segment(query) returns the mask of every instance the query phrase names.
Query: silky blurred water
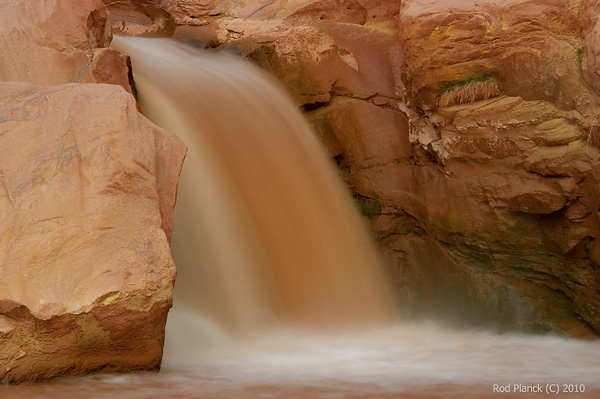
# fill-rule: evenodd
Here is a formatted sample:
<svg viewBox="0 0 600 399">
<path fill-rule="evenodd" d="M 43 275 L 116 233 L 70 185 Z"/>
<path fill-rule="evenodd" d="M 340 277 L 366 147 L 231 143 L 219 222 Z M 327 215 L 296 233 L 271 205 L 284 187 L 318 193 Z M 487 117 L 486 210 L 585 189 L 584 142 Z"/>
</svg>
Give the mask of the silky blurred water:
<svg viewBox="0 0 600 399">
<path fill-rule="evenodd" d="M 184 357 L 180 354 L 166 359 L 162 372 L 124 375 L 99 375 L 83 378 L 71 378 L 40 384 L 0 387 L 0 397 L 8 399 L 53 398 L 135 399 L 150 398 L 466 398 L 546 398 L 551 395 L 519 392 L 501 393 L 493 392 L 494 384 L 515 388 L 514 384 L 533 385 L 560 384 L 574 384 L 586 387 L 583 393 L 560 393 L 551 397 L 597 398 L 600 393 L 600 343 L 596 341 L 580 341 L 551 336 L 538 336 L 452 330 L 432 324 L 392 325 L 358 332 L 317 333 L 297 328 L 280 328 L 243 339 L 221 336 L 218 343 L 207 338 L 204 345 L 194 346 Z"/>
</svg>

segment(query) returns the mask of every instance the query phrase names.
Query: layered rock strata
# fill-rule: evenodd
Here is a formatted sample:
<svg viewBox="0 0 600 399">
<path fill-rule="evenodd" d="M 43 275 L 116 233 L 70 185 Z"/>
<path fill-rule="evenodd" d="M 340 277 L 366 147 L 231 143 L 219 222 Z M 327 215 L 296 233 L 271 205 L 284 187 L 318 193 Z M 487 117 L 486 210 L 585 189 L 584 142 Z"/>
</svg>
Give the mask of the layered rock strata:
<svg viewBox="0 0 600 399">
<path fill-rule="evenodd" d="M 407 212 L 415 216 L 436 239 L 440 254 L 436 262 L 446 265 L 452 276 L 440 286 L 445 295 L 463 306 L 467 317 L 498 321 L 526 328 L 559 330 L 575 336 L 593 334 L 600 332 L 598 261 L 594 255 L 599 235 L 598 212 L 598 96 L 590 82 L 590 72 L 584 54 L 589 9 L 587 2 L 559 1 L 541 4 L 534 1 L 517 1 L 501 5 L 484 1 L 475 6 L 457 0 L 444 4 L 421 0 L 404 2 L 400 16 L 400 36 L 404 60 L 403 82 L 407 92 L 405 100 L 410 123 L 410 138 L 414 150 L 415 170 L 427 171 L 425 178 L 412 177 L 426 205 Z M 447 84 L 484 76 L 492 76 L 501 95 L 487 100 L 447 107 L 437 101 Z"/>
<path fill-rule="evenodd" d="M 161 361 L 167 312 L 171 306 L 175 269 L 169 246 L 178 177 L 186 147 L 173 135 L 157 127 L 138 112 L 129 85 L 125 57 L 105 46 L 106 11 L 101 1 L 23 1 L 0 4 L 0 44 L 4 49 L 0 70 L 0 134 L 0 356 L 0 380 L 4 382 L 34 381 L 62 375 L 80 374 L 93 371 L 157 370 Z M 82 82 L 106 82 L 102 84 L 86 84 Z"/>
</svg>

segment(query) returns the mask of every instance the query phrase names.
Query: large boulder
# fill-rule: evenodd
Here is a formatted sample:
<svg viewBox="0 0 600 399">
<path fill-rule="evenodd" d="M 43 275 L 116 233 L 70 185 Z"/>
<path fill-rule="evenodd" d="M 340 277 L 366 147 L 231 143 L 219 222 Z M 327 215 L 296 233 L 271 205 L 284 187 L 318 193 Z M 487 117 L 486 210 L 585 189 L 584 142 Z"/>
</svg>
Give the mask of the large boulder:
<svg viewBox="0 0 600 399">
<path fill-rule="evenodd" d="M 0 282 L 0 379 L 7 381 L 36 380 L 66 373 L 75 374 L 96 370 L 156 369 L 160 365 L 167 312 L 171 305 L 175 270 L 169 247 L 176 185 L 185 149 L 176 137 L 158 128 L 137 112 L 135 100 L 119 86 L 74 84 L 44 87 L 23 83 L 1 83 L 0 88 L 0 172 L 0 254 L 2 269 Z"/>
<path fill-rule="evenodd" d="M 160 366 L 167 313 L 171 306 L 175 267 L 169 250 L 177 183 L 186 148 L 175 136 L 157 127 L 139 113 L 129 83 L 126 57 L 107 47 L 106 10 L 100 0 L 59 0 L 51 1 L 20 0 L 0 3 L 0 45 L 5 56 L 0 60 L 0 142 L 0 348 L 0 381 L 33 381 L 63 375 L 100 371 L 154 370 Z"/>
</svg>

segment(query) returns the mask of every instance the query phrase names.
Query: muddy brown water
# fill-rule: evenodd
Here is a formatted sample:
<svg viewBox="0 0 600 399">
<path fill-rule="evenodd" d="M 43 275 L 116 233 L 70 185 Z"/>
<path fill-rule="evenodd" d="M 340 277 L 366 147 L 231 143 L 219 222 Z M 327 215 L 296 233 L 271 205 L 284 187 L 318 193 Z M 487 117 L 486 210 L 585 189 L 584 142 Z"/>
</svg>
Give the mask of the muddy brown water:
<svg viewBox="0 0 600 399">
<path fill-rule="evenodd" d="M 40 384 L 0 387 L 0 397 L 5 399 L 62 398 L 118 399 L 195 398 L 441 398 L 465 399 L 492 398 L 573 398 L 590 399 L 600 397 L 600 350 L 598 342 L 570 340 L 551 336 L 533 336 L 452 330 L 431 324 L 400 324 L 371 330 L 328 333 L 304 331 L 296 328 L 280 328 L 245 338 L 220 336 L 192 348 L 185 354 L 173 352 L 166 356 L 163 370 L 159 373 L 148 373 L 71 378 Z M 557 383 L 560 391 L 577 389 L 584 392 L 545 393 L 547 386 L 554 388 Z M 494 392 L 494 385 L 503 388 L 509 385 L 509 392 Z M 519 385 L 531 391 L 515 392 L 515 384 Z M 530 392 L 540 385 L 543 393 Z"/>
</svg>

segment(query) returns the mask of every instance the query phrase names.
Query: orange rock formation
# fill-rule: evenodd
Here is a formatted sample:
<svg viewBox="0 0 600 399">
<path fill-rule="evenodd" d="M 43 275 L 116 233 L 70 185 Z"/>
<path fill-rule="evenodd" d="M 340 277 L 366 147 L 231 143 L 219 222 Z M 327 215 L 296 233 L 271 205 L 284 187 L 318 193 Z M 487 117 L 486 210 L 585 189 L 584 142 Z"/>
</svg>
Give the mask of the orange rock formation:
<svg viewBox="0 0 600 399">
<path fill-rule="evenodd" d="M 129 88 L 124 58 L 114 50 L 100 47 L 105 43 L 103 29 L 106 13 L 100 1 L 22 1 L 0 4 L 0 44 L 5 50 L 0 69 L 0 168 L 0 377 L 2 381 L 28 381 L 98 370 L 156 369 L 160 365 L 167 312 L 171 306 L 175 269 L 169 247 L 177 182 L 186 147 L 173 135 L 155 126 L 138 112 Z M 87 81 L 112 83 L 108 84 L 80 84 Z"/>
</svg>

